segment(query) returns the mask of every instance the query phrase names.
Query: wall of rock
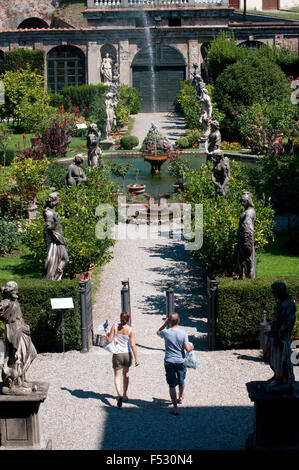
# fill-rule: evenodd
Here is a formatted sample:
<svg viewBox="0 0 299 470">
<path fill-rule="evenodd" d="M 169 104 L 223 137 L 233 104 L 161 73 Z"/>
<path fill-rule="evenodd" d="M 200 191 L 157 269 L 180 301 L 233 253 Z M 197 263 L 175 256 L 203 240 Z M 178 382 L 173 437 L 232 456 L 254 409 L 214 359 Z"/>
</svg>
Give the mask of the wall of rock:
<svg viewBox="0 0 299 470">
<path fill-rule="evenodd" d="M 51 17 L 56 8 L 62 3 L 62 0 L 0 0 L 0 30 L 15 29 L 25 18 L 35 17 L 43 19 L 49 24 L 51 20 Z"/>
</svg>

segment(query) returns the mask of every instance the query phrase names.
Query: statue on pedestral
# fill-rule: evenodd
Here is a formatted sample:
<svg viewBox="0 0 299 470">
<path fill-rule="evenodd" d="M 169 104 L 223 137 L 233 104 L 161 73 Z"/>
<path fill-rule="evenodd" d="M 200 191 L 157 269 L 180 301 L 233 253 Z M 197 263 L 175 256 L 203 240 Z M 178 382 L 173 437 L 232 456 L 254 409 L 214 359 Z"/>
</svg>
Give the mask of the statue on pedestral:
<svg viewBox="0 0 299 470">
<path fill-rule="evenodd" d="M 241 203 L 245 209 L 240 216 L 238 232 L 238 240 L 236 249 L 237 263 L 237 270 L 240 279 L 243 279 L 243 270 L 245 267 L 245 277 L 250 278 L 256 278 L 256 262 L 254 242 L 254 226 L 256 215 L 251 193 L 246 191 L 241 195 Z"/>
<path fill-rule="evenodd" d="M 204 88 L 203 87 L 201 96 L 199 101 L 202 103 L 202 107 L 201 114 L 199 122 L 203 124 L 204 130 L 204 138 L 207 140 L 210 134 L 212 115 L 212 103 L 207 90 L 208 89 Z"/>
<path fill-rule="evenodd" d="M 267 334 L 268 337 L 265 355 L 265 360 L 270 366 L 275 375 L 269 380 L 266 388 L 268 392 L 292 392 L 295 381 L 293 367 L 291 360 L 291 333 L 293 329 L 296 318 L 296 308 L 295 303 L 291 300 L 284 282 L 277 280 L 271 286 L 271 290 L 276 300 L 270 330 Z"/>
<path fill-rule="evenodd" d="M 219 196 L 226 196 L 228 188 L 230 176 L 230 168 L 229 159 L 226 157 L 224 157 L 224 153 L 220 150 L 213 151 L 213 162 L 212 181 L 214 185 L 215 189 L 215 200 Z"/>
<path fill-rule="evenodd" d="M 118 101 L 118 99 L 117 92 L 115 87 L 110 87 L 105 99 L 106 113 L 106 126 L 105 128 L 106 140 L 110 139 L 113 128 L 116 124 L 116 120 L 115 109 L 117 105 Z"/>
<path fill-rule="evenodd" d="M 113 73 L 113 60 L 109 55 L 109 53 L 106 53 L 104 58 L 102 59 L 101 68 L 101 72 L 103 81 L 105 84 L 109 84 L 112 83 Z"/>
<path fill-rule="evenodd" d="M 91 123 L 88 130 L 87 140 L 88 156 L 88 166 L 91 168 L 98 166 L 98 161 L 102 154 L 101 148 L 99 146 L 99 140 L 101 136 L 101 134 L 98 130 L 97 124 L 95 123 Z"/>
<path fill-rule="evenodd" d="M 30 365 L 37 355 L 36 350 L 31 340 L 30 333 L 30 328 L 23 319 L 21 309 L 18 300 L 18 284 L 13 281 L 9 281 L 1 290 L 3 299 L 0 303 L 0 319 L 5 325 L 5 351 L 4 362 L 2 372 L 3 387 L 2 394 L 21 395 L 25 395 L 32 392 L 32 385 L 26 381 L 26 373 Z"/>
<path fill-rule="evenodd" d="M 84 160 L 83 155 L 84 154 L 79 154 L 77 155 L 76 155 L 73 162 L 69 165 L 65 179 L 65 183 L 68 188 L 70 188 L 72 184 L 78 186 L 82 183 L 86 182 L 87 179 L 85 174 L 81 166 Z"/>
<path fill-rule="evenodd" d="M 46 244 L 47 256 L 44 267 L 44 271 L 42 277 L 44 279 L 57 280 L 61 280 L 63 273 L 63 269 L 69 260 L 66 248 L 67 244 L 67 240 L 63 237 L 62 230 L 60 223 L 60 216 L 54 211 L 59 202 L 58 192 L 55 192 L 50 194 L 46 200 L 43 214 L 45 222 L 44 231 L 44 239 Z"/>
</svg>

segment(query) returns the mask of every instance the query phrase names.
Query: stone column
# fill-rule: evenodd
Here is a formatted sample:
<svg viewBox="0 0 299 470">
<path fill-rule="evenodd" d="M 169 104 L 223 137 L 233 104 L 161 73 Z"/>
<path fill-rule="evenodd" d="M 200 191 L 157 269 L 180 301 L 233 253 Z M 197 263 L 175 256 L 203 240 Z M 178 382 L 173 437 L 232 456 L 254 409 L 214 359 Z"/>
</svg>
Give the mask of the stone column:
<svg viewBox="0 0 299 470">
<path fill-rule="evenodd" d="M 88 57 L 87 56 L 88 66 L 88 84 L 96 84 L 100 83 L 101 79 L 100 74 L 100 60 L 101 62 L 100 51 L 101 45 L 96 42 L 89 42 L 88 45 L 88 53 L 87 51 Z"/>
<path fill-rule="evenodd" d="M 191 78 L 191 76 L 193 69 L 193 63 L 197 63 L 200 68 L 199 44 L 197 40 L 189 40 L 188 43 L 188 78 Z"/>
<path fill-rule="evenodd" d="M 119 42 L 119 52 L 120 74 L 120 80 L 121 84 L 131 85 L 130 84 L 130 73 L 129 52 L 129 42 L 128 40 L 124 40 Z"/>
</svg>

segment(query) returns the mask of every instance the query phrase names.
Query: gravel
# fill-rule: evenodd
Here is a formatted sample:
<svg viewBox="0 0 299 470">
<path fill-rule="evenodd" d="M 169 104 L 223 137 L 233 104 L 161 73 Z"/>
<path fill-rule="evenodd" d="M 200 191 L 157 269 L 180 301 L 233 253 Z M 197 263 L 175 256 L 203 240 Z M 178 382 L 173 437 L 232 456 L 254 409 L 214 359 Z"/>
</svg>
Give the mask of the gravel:
<svg viewBox="0 0 299 470">
<path fill-rule="evenodd" d="M 246 383 L 253 380 L 266 380 L 272 375 L 269 367 L 260 361 L 260 350 L 207 351 L 206 333 L 207 329 L 204 284 L 201 280 L 201 270 L 185 250 L 182 242 L 162 238 L 156 241 L 124 240 L 115 243 L 113 260 L 102 269 L 101 280 L 94 306 L 94 332 L 98 324 L 108 319 L 110 324 L 119 317 L 121 280 L 130 279 L 132 315 L 141 366 L 130 368 L 129 401 L 120 409 L 116 407 L 116 398 L 110 354 L 96 345 L 86 354 L 74 350 L 64 354 L 39 354 L 28 371 L 28 379 L 50 382 L 47 400 L 40 406 L 40 423 L 43 441 L 51 440 L 53 450 L 113 450 L 130 449 L 161 450 L 170 449 L 240 450 L 245 448 L 246 439 L 253 429 L 253 406 L 247 394 Z M 199 364 L 197 369 L 188 369 L 186 384 L 185 398 L 178 417 L 169 414 L 171 406 L 163 368 L 164 342 L 155 334 L 165 317 L 165 292 L 168 279 L 174 282 L 176 311 L 181 315 L 181 326 L 185 329 L 196 348 L 196 357 Z M 295 372 L 298 381 L 298 366 Z"/>
</svg>

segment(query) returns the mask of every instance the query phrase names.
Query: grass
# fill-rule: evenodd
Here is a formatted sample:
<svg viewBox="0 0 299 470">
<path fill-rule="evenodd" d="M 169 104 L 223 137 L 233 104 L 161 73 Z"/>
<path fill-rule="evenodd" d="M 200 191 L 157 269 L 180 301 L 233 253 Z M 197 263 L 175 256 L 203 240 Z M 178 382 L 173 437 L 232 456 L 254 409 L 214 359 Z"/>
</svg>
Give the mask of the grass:
<svg viewBox="0 0 299 470">
<path fill-rule="evenodd" d="M 283 276 L 287 276 L 298 275 L 299 271 L 299 258 L 291 248 L 288 235 L 288 233 L 276 232 L 274 241 L 268 244 L 262 253 L 258 254 L 257 259 L 258 262 L 257 275 L 259 277 L 270 275 L 277 276 L 278 279 Z"/>
<path fill-rule="evenodd" d="M 32 255 L 27 247 L 23 245 L 20 245 L 17 250 L 10 254 L 0 258 L 0 279 L 4 279 L 8 281 L 22 278 L 40 278 L 42 273 L 40 265 L 34 260 Z"/>
</svg>

